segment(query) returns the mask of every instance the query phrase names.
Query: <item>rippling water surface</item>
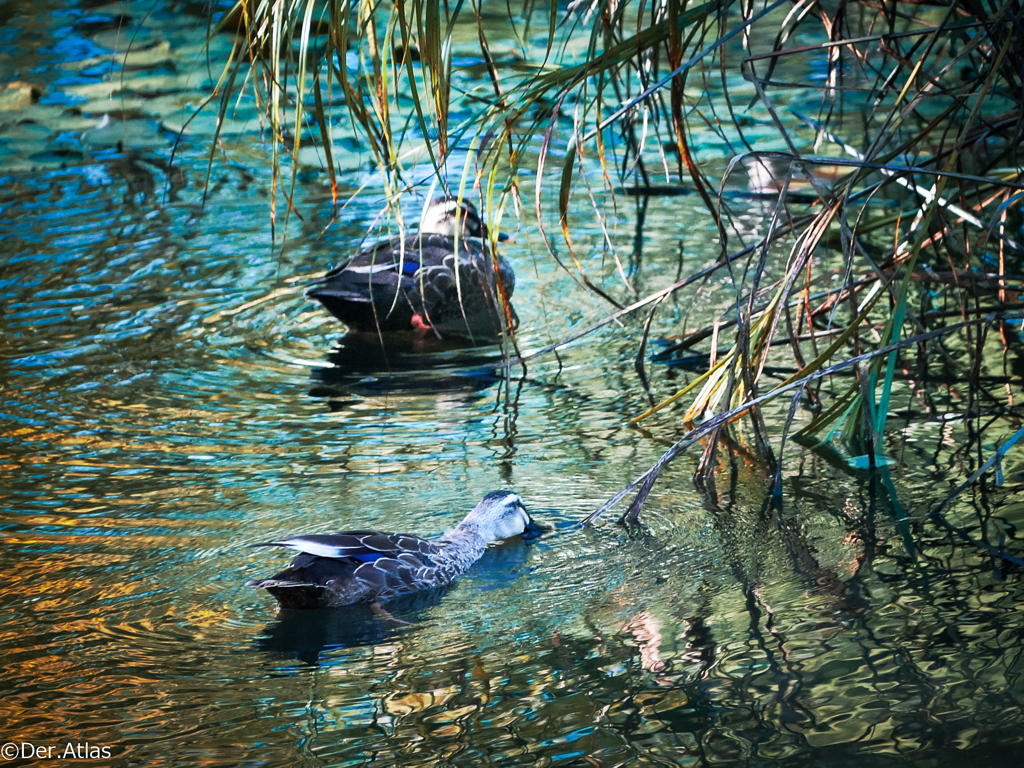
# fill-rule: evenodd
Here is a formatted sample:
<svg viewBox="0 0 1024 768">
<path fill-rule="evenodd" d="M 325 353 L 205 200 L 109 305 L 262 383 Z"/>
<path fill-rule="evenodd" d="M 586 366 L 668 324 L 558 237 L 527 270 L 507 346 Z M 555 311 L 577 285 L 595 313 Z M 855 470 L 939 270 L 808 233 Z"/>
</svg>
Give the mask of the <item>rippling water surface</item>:
<svg viewBox="0 0 1024 768">
<path fill-rule="evenodd" d="M 696 459 L 680 459 L 655 489 L 642 531 L 629 534 L 607 521 L 590 530 L 571 525 L 651 465 L 678 434 L 677 414 L 662 413 L 637 430 L 627 422 L 650 403 L 632 366 L 644 316 L 506 374 L 489 348 L 442 353 L 425 369 L 413 347 L 381 364 L 301 293 L 301 284 L 357 245 L 381 204 L 372 186 L 332 224 L 324 175 L 310 170 L 302 179 L 286 248 L 275 247 L 269 221 L 267 149 L 243 113 L 224 140 L 230 161 L 217 157 L 203 204 L 210 124 L 198 121 L 178 144 L 173 171 L 166 172 L 178 129 L 208 83 L 205 67 L 195 65 L 206 22 L 188 5 L 11 2 L 5 8 L 0 67 L 4 80 L 37 88 L 0 104 L 0 566 L 0 725 L 5 743 L 109 745 L 113 764 L 134 765 L 979 765 L 1016 765 L 1024 731 L 1021 588 L 1018 574 L 923 521 L 924 512 L 977 464 L 957 447 L 967 428 L 961 421 L 913 420 L 890 488 L 851 471 L 831 455 L 790 446 L 782 506 L 767 503 L 763 469 L 742 446 L 722 466 L 718 488 L 700 494 L 688 480 Z M 246 546 L 285 535 L 370 527 L 432 535 L 456 524 L 483 492 L 514 488 L 552 532 L 535 541 L 498 544 L 452 589 L 394 604 L 391 619 L 355 609 L 280 615 L 270 597 L 243 584 L 280 568 L 287 556 Z M 594 277 L 628 301 L 716 258 L 709 220 L 691 198 L 654 199 L 646 210 L 642 258 L 633 253 L 636 200 L 622 197 L 606 222 L 632 289 L 626 289 L 581 196 L 577 242 Z M 532 351 L 602 318 L 609 309 L 553 264 L 533 227 L 522 226 L 504 252 L 516 266 L 521 349 Z M 1007 484 L 957 509 L 1012 544 L 1021 515 L 1019 466 L 1007 466 Z M 656 340 L 698 326 L 727 301 L 707 286 L 662 305 L 651 337 Z M 149 58 L 111 76 L 111 51 L 123 51 L 118 23 L 136 32 Z M 685 366 L 647 363 L 655 400 L 670 394 L 690 376 Z M 350 189 L 373 177 L 366 157 L 351 149 L 342 179 Z M 766 212 L 752 199 L 739 217 L 756 223 Z M 916 551 L 904 544 L 908 524 L 915 530 Z"/>
</svg>

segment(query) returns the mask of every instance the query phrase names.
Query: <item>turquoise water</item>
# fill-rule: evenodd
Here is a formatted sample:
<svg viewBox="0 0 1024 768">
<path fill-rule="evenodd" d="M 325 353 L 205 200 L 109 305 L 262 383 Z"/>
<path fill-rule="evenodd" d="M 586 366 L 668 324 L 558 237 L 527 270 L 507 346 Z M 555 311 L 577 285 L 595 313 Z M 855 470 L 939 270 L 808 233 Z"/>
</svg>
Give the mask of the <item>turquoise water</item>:
<svg viewBox="0 0 1024 768">
<path fill-rule="evenodd" d="M 118 6 L 53 2 L 6 5 L 0 60 L 3 81 L 37 85 L 0 109 L 0 510 L 0 724 L 19 764 L 58 764 L 68 745 L 110 750 L 98 763 L 122 765 L 600 765 L 1015 765 L 1022 738 L 1022 590 L 1018 572 L 929 522 L 925 514 L 1012 430 L 989 432 L 983 451 L 971 448 L 976 421 L 925 413 L 900 422 L 886 452 L 903 460 L 891 469 L 896 493 L 830 455 L 789 444 L 782 504 L 767 503 L 765 471 L 743 443 L 722 460 L 717 487 L 698 492 L 690 480 L 697 456 L 678 459 L 655 488 L 640 531 L 626 532 L 609 518 L 590 530 L 573 525 L 655 461 L 682 430 L 670 409 L 636 427 L 628 421 L 651 403 L 633 366 L 645 313 L 507 373 L 493 367 L 497 348 L 447 353 L 438 367 L 387 370 L 336 351 L 345 329 L 302 295 L 301 286 L 359 243 L 383 202 L 372 184 L 332 223 L 324 174 L 304 169 L 285 249 L 269 224 L 267 145 L 243 118 L 226 139 L 203 203 L 209 124 L 199 124 L 179 144 L 167 174 L 181 115 L 201 98 L 207 71 L 194 63 L 205 30 L 201 10 L 182 5 Z M 512 488 L 553 531 L 535 541 L 498 544 L 453 588 L 390 606 L 391 619 L 355 609 L 281 615 L 270 597 L 243 585 L 280 569 L 287 556 L 247 545 L 291 534 L 373 527 L 432 536 L 456 524 L 484 492 Z M 606 222 L 631 288 L 625 287 L 582 193 L 573 219 L 589 273 L 623 300 L 657 289 L 717 257 L 709 220 L 696 197 L 653 199 L 646 211 L 642 257 L 633 252 L 637 201 L 621 196 Z M 520 348 L 528 353 L 597 321 L 610 309 L 553 264 L 528 217 L 503 252 L 516 265 Z M 1019 460 L 1007 459 L 1005 485 L 966 494 L 950 515 L 974 537 L 1014 549 L 1021 510 Z M 717 280 L 662 304 L 651 334 L 656 343 L 701 325 L 730 300 Z M 107 71 L 121 13 L 152 54 L 124 76 Z M 647 362 L 653 398 L 660 401 L 693 376 L 685 366 Z M 366 157 L 355 149 L 341 158 L 347 190 L 374 178 Z M 958 387 L 939 383 L 934 401 L 950 412 L 965 409 Z M 749 198 L 739 217 L 754 227 L 771 209 Z M 899 391 L 892 410 L 907 409 L 916 393 Z"/>
</svg>

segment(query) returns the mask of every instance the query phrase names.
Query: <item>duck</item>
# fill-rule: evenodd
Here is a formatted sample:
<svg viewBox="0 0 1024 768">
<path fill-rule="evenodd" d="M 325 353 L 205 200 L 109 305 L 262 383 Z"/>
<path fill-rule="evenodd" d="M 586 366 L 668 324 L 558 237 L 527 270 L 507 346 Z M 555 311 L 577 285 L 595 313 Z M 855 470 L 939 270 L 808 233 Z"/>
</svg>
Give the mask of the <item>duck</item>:
<svg viewBox="0 0 1024 768">
<path fill-rule="evenodd" d="M 361 603 L 378 604 L 396 597 L 451 584 L 482 556 L 489 542 L 518 536 L 535 537 L 545 530 L 531 516 L 519 495 L 509 491 L 493 491 L 486 494 L 461 522 L 438 538 L 429 540 L 411 534 L 358 530 L 325 535 L 296 536 L 276 541 L 251 545 L 255 547 L 283 547 L 299 552 L 286 569 L 268 579 L 249 581 L 247 585 L 267 590 L 284 609 L 336 608 Z"/>
<path fill-rule="evenodd" d="M 493 258 L 487 244 L 488 232 L 472 202 L 447 194 L 430 200 L 422 213 L 420 229 L 403 237 L 395 236 L 356 253 L 307 287 L 306 296 L 320 303 L 352 332 L 383 332 L 410 331 L 424 335 L 493 339 L 518 326 L 518 319 L 508 302 L 515 288 L 515 273 L 506 258 Z M 508 313 L 499 298 L 503 289 Z"/>
</svg>

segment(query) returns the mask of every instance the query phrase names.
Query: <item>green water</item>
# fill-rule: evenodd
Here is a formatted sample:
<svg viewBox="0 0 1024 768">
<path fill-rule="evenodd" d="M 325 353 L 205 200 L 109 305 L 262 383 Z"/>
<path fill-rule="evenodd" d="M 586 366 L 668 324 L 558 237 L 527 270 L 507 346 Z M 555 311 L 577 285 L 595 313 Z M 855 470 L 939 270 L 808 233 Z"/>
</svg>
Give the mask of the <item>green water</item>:
<svg viewBox="0 0 1024 768">
<path fill-rule="evenodd" d="M 652 464 L 681 432 L 677 411 L 666 410 L 636 429 L 627 422 L 652 402 L 632 366 L 645 313 L 507 374 L 493 368 L 496 348 L 449 355 L 438 369 L 331 369 L 343 328 L 301 294 L 301 284 L 356 247 L 382 204 L 369 157 L 353 146 L 339 155 L 344 189 L 370 184 L 332 225 L 324 173 L 303 170 L 285 249 L 275 248 L 269 221 L 269 147 L 243 108 L 226 136 L 203 204 L 210 122 L 197 121 L 174 149 L 178 129 L 206 87 L 202 8 L 179 3 L 114 5 L 67 2 L 5 4 L 0 49 L 2 80 L 38 85 L 38 100 L 9 88 L 0 116 L 0 740 L 16 745 L 14 764 L 64 765 L 67 745 L 110 749 L 97 764 L 193 766 L 633 765 L 1016 765 L 1024 730 L 1020 574 L 926 521 L 926 511 L 988 455 L 969 448 L 973 421 L 919 415 L 899 423 L 909 441 L 891 439 L 896 500 L 882 484 L 790 442 L 782 505 L 767 505 L 763 469 L 743 445 L 722 462 L 717 487 L 700 493 L 689 480 L 697 457 L 680 458 L 661 479 L 645 510 L 646 529 L 630 534 L 606 520 L 590 530 L 572 525 Z M 371 527 L 433 536 L 456 524 L 483 492 L 513 488 L 552 532 L 534 541 L 498 544 L 451 590 L 394 606 L 394 621 L 353 609 L 281 616 L 270 597 L 243 584 L 279 570 L 287 556 L 246 545 L 286 535 Z M 623 301 L 662 287 L 717 258 L 711 221 L 695 196 L 651 200 L 635 254 L 636 200 L 601 198 L 627 289 L 583 193 L 575 210 L 576 242 L 589 273 Z M 527 353 L 598 321 L 610 308 L 553 264 L 528 214 L 503 253 L 516 265 L 520 347 Z M 975 536 L 1014 550 L 1021 511 L 1019 461 L 1007 461 L 1005 485 L 966 495 L 951 514 Z M 663 303 L 652 329 L 654 342 L 699 326 L 729 301 L 724 276 Z M 655 401 L 673 392 L 693 375 L 685 367 L 647 362 Z M 109 51 L 124 50 L 117 16 L 151 55 L 112 73 Z M 755 230 L 774 204 L 745 198 L 736 218 Z M 937 397 L 951 411 L 964 408 L 955 385 Z M 894 412 L 916 402 L 908 388 L 897 392 Z M 902 535 L 909 526 L 917 548 L 911 557 Z M 28 743 L 50 759 L 23 756 Z"/>
</svg>

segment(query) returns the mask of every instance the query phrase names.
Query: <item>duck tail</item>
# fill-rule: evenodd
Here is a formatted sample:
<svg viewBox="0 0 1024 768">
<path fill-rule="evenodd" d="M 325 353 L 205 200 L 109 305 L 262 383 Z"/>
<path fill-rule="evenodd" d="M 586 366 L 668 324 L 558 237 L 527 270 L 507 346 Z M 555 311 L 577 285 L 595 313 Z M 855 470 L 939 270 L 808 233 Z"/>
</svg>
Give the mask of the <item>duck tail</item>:
<svg viewBox="0 0 1024 768">
<path fill-rule="evenodd" d="M 324 303 L 331 301 L 345 301 L 365 304 L 372 301 L 368 288 L 356 285 L 352 286 L 344 284 L 337 280 L 330 282 L 325 280 L 308 285 L 305 290 L 305 296 L 309 299 Z M 382 288 L 380 293 L 384 292 Z"/>
<path fill-rule="evenodd" d="M 307 609 L 324 607 L 329 604 L 327 587 L 313 583 L 282 580 L 278 579 L 251 580 L 245 585 L 267 590 L 278 602 L 281 608 L 288 609 Z"/>
</svg>

